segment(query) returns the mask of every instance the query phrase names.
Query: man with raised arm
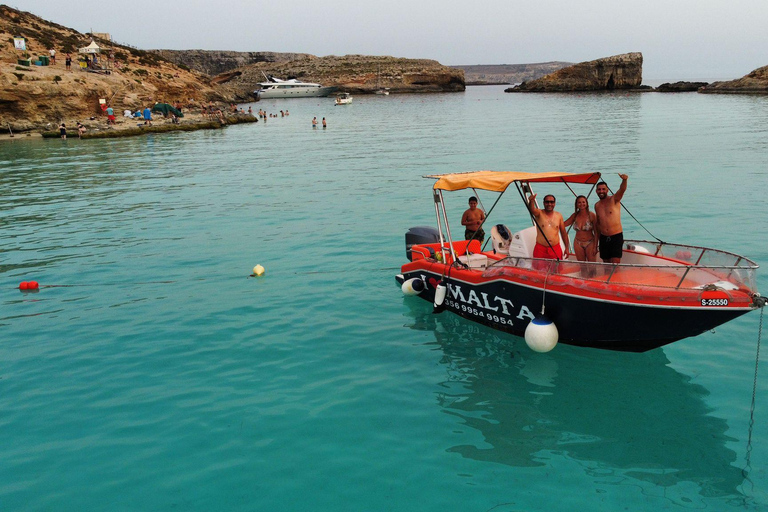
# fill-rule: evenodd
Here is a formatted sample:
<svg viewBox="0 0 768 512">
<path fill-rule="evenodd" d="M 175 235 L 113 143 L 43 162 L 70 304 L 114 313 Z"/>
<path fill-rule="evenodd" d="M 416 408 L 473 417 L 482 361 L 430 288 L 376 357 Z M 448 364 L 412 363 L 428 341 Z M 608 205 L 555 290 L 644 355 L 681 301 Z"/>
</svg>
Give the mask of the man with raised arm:
<svg viewBox="0 0 768 512">
<path fill-rule="evenodd" d="M 563 259 L 563 255 L 560 243 L 561 237 L 565 245 L 566 255 L 570 252 L 570 244 L 566 231 L 563 218 L 560 213 L 555 211 L 556 197 L 548 193 L 544 198 L 544 209 L 542 210 L 537 207 L 535 202 L 536 194 L 531 194 L 528 198 L 528 206 L 530 211 L 534 218 L 537 225 L 536 242 L 533 253 L 533 258 L 558 259 Z M 534 262 L 534 268 L 541 268 L 541 265 L 535 264 L 540 262 Z"/>
<path fill-rule="evenodd" d="M 594 205 L 597 222 L 597 230 L 599 234 L 599 251 L 602 261 L 610 263 L 620 263 L 623 252 L 623 231 L 621 221 L 621 201 L 627 189 L 628 175 L 619 173 L 622 182 L 618 191 L 613 195 L 608 195 L 608 185 L 604 182 L 599 182 L 596 187 L 596 193 L 600 200 Z"/>
</svg>

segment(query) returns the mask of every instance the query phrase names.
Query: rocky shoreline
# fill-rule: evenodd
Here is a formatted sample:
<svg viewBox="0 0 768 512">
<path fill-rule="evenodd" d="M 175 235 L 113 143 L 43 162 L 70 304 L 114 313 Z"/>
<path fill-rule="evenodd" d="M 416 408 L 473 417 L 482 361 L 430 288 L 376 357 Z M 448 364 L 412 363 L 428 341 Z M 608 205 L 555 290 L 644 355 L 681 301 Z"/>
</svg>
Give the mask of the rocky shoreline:
<svg viewBox="0 0 768 512">
<path fill-rule="evenodd" d="M 79 120 L 88 127 L 86 138 L 125 136 L 176 130 L 209 129 L 239 122 L 257 122 L 236 117 L 212 127 L 210 119 L 184 118 L 179 124 L 151 130 L 123 122 L 107 129 L 101 105 L 106 103 L 117 112 L 141 110 L 158 102 L 182 105 L 186 113 L 199 111 L 201 105 L 213 102 L 224 111 L 227 105 L 254 101 L 253 92 L 266 74 L 335 86 L 342 92 L 369 94 L 386 87 L 392 93 L 460 92 L 466 90 L 466 72 L 479 85 L 526 77 L 525 82 L 504 92 L 577 92 L 620 91 L 689 92 L 731 94 L 768 94 L 768 66 L 760 68 L 737 80 L 709 84 L 701 82 L 680 82 L 663 84 L 655 89 L 641 84 L 643 57 L 639 51 L 571 65 L 561 62 L 515 65 L 481 66 L 445 66 L 434 60 L 358 55 L 317 57 L 308 53 L 142 50 L 100 39 L 97 34 L 82 34 L 74 30 L 42 19 L 30 13 L 0 5 L 0 131 L 8 130 L 8 135 L 0 139 L 10 139 L 10 133 L 45 132 L 47 137 L 57 136 L 56 128 L 63 122 L 73 128 Z M 90 42 L 101 46 L 99 69 L 80 68 L 77 50 Z M 13 40 L 20 34 L 24 35 L 27 48 L 23 53 L 15 49 Z M 59 62 L 49 65 L 45 62 L 49 48 L 56 48 Z M 72 68 L 65 68 L 63 61 L 66 54 L 73 56 Z"/>
<path fill-rule="evenodd" d="M 90 121 L 82 123 L 87 129 L 82 135 L 78 135 L 76 124 L 67 124 L 67 138 L 96 139 L 136 136 L 152 133 L 164 133 L 182 131 L 193 131 L 207 129 L 221 129 L 227 126 L 245 123 L 254 123 L 259 121 L 258 117 L 245 113 L 224 115 L 220 118 L 212 118 L 206 114 L 187 114 L 175 122 L 171 119 L 162 117 L 154 117 L 151 125 L 146 125 L 138 118 L 124 118 L 117 120 L 114 126 L 106 126 L 103 120 L 98 122 Z M 60 138 L 60 133 L 57 129 L 42 131 L 42 138 Z"/>
</svg>

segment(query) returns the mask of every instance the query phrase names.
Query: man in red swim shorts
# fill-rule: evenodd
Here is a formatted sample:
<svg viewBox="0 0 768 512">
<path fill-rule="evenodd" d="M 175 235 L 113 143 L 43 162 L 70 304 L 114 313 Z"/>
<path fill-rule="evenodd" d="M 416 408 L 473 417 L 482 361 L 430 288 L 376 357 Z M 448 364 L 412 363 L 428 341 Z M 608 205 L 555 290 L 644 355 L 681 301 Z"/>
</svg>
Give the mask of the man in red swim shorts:
<svg viewBox="0 0 768 512">
<path fill-rule="evenodd" d="M 528 205 L 538 227 L 537 232 L 536 245 L 533 252 L 533 258 L 556 259 L 564 259 L 560 244 L 561 236 L 566 249 L 566 256 L 570 251 L 570 244 L 566 232 L 562 215 L 554 210 L 556 202 L 555 197 L 550 194 L 544 197 L 544 209 L 542 210 L 537 207 L 535 202 L 536 194 L 531 194 L 528 198 Z M 533 261 L 533 267 L 540 270 L 547 267 L 547 262 Z"/>
</svg>

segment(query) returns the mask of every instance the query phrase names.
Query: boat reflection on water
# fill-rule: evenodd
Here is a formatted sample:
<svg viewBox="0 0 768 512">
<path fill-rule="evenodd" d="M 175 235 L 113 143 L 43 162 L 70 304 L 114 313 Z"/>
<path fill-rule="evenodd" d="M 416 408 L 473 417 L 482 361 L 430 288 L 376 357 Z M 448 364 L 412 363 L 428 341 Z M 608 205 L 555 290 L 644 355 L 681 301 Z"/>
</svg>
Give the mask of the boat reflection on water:
<svg viewBox="0 0 768 512">
<path fill-rule="evenodd" d="M 577 461 L 587 474 L 604 484 L 625 482 L 630 479 L 668 488 L 682 482 L 694 482 L 701 497 L 742 496 L 737 489 L 744 481 L 741 470 L 734 466 L 737 456 L 725 443 L 736 441 L 724 433 L 729 429 L 725 420 L 710 415 L 711 410 L 704 401 L 709 391 L 668 366 L 669 361 L 662 350 L 653 350 L 642 354 L 587 350 L 561 345 L 550 354 L 533 353 L 521 338 L 505 335 L 453 315 L 435 315 L 419 301 L 406 300 L 413 323 L 407 327 L 434 332 L 436 342 L 443 352 L 442 362 L 447 374 L 437 401 L 446 413 L 459 417 L 464 424 L 480 432 L 485 440 L 483 445 L 459 445 L 447 449 L 468 458 L 519 467 L 553 466 L 553 458 Z"/>
</svg>

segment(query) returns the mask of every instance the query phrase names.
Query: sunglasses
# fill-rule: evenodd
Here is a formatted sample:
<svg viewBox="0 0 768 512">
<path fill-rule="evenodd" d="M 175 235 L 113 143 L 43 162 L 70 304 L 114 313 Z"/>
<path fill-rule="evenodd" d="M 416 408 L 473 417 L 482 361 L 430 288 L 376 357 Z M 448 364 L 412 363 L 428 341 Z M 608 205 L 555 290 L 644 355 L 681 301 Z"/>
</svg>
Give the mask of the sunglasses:
<svg viewBox="0 0 768 512">
<path fill-rule="evenodd" d="M 546 205 L 546 203 L 554 203 L 557 201 L 551 200 L 545 200 L 543 201 Z"/>
</svg>

